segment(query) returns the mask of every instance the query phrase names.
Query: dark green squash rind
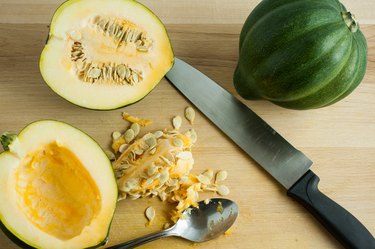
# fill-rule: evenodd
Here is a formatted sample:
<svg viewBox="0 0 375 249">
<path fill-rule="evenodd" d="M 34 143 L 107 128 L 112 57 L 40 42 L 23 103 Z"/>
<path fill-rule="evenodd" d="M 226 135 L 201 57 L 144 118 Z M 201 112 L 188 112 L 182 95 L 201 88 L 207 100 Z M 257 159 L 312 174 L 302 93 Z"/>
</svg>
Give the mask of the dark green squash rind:
<svg viewBox="0 0 375 249">
<path fill-rule="evenodd" d="M 356 87 L 360 84 L 363 79 L 366 72 L 367 64 L 367 56 L 360 56 L 358 61 L 357 68 L 356 76 L 354 77 L 353 78 L 353 82 L 347 90 L 346 92 L 345 92 L 340 96 L 336 99 L 332 100 L 328 105 L 333 104 L 341 100 L 346 97 L 351 93 L 353 92 Z M 354 36 L 354 40 L 356 40 L 357 48 L 359 54 L 367 54 L 367 45 L 366 40 L 362 32 L 356 32 Z"/>
<path fill-rule="evenodd" d="M 354 45 L 351 50 L 349 60 L 342 69 L 340 73 L 328 84 L 324 88 L 317 92 L 313 94 L 297 100 L 297 102 L 289 101 L 291 102 L 273 102 L 276 104 L 288 108 L 298 109 L 319 108 L 331 105 L 341 100 L 350 94 L 359 84 L 362 80 L 364 76 L 366 67 L 367 60 L 363 57 L 358 55 L 364 52 L 366 46 L 357 46 L 353 43 Z M 337 82 L 347 82 L 347 84 L 337 84 Z M 296 108 L 297 105 L 300 108 Z M 317 102 L 317 98 L 319 101 Z"/>
<path fill-rule="evenodd" d="M 333 0 L 324 2 L 313 0 L 263 0 L 249 16 L 241 31 L 240 42 L 240 58 L 234 76 L 234 85 L 238 93 L 246 99 L 266 99 L 284 107 L 295 109 L 306 109 L 323 107 L 335 103 L 348 95 L 356 88 L 363 78 L 365 73 L 367 57 L 367 50 L 366 41 L 360 30 L 354 33 L 349 30 L 340 13 L 347 10 L 340 2 Z M 342 70 L 355 60 L 350 60 L 349 55 L 353 53 L 353 49 L 357 49 L 359 53 L 358 63 L 354 65 L 356 69 L 343 74 Z M 330 43 L 332 48 L 327 49 L 325 46 Z"/>
<path fill-rule="evenodd" d="M 8 151 L 9 150 L 9 146 L 17 137 L 17 135 L 13 133 L 9 132 L 6 132 L 0 135 L 0 142 L 3 147 L 4 151 Z"/>
</svg>

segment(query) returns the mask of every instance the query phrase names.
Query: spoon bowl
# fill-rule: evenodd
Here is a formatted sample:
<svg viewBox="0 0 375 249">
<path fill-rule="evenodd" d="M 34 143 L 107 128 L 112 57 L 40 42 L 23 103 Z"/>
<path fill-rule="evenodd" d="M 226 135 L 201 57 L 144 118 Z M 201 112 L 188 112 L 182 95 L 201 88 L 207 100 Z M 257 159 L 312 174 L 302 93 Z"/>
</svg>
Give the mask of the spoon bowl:
<svg viewBox="0 0 375 249">
<path fill-rule="evenodd" d="M 133 248 L 163 237 L 176 236 L 195 242 L 204 242 L 215 238 L 219 236 L 229 229 L 233 224 L 238 216 L 239 212 L 237 204 L 231 200 L 220 198 L 212 198 L 207 204 L 203 201 L 199 202 L 197 207 L 189 208 L 184 211 L 181 219 L 178 220 L 175 225 L 165 230 L 138 238 L 121 244 L 110 247 L 107 249 L 120 249 Z"/>
<path fill-rule="evenodd" d="M 178 221 L 172 229 L 176 232 L 176 236 L 178 236 L 194 242 L 203 242 L 217 237 L 229 229 L 235 221 L 239 213 L 237 204 L 230 200 L 219 198 L 212 198 L 208 204 L 201 202 L 198 203 L 198 208 L 193 208 L 185 210 L 183 215 L 187 218 L 178 220 Z"/>
</svg>

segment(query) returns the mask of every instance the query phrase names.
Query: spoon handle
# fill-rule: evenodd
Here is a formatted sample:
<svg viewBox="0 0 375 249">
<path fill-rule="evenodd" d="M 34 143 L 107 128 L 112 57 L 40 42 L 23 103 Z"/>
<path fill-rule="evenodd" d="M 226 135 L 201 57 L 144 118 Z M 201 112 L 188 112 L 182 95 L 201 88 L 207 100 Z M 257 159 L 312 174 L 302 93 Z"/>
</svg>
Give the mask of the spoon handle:
<svg viewBox="0 0 375 249">
<path fill-rule="evenodd" d="M 173 227 L 171 227 L 171 228 L 154 233 L 141 237 L 122 243 L 117 245 L 106 248 L 107 249 L 127 249 L 137 247 L 139 246 L 147 243 L 164 237 L 174 236 L 178 235 L 173 232 Z"/>
</svg>

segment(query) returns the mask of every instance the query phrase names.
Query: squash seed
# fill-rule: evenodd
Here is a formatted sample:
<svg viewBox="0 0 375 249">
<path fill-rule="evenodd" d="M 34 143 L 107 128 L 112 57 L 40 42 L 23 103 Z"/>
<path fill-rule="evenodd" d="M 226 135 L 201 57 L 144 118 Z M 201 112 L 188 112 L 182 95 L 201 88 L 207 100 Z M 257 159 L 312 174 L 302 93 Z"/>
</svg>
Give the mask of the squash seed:
<svg viewBox="0 0 375 249">
<path fill-rule="evenodd" d="M 139 76 L 137 73 L 133 73 L 131 79 L 130 80 L 130 84 L 133 85 L 139 82 L 140 77 Z"/>
<path fill-rule="evenodd" d="M 203 184 L 206 185 L 210 185 L 211 183 L 210 179 L 206 176 L 202 174 L 201 174 L 197 176 L 198 181 Z"/>
<path fill-rule="evenodd" d="M 230 192 L 229 188 L 227 186 L 223 185 L 219 185 L 217 188 L 217 191 L 219 195 L 224 196 L 229 194 Z"/>
<path fill-rule="evenodd" d="M 115 176 L 117 179 L 122 177 L 125 173 L 123 170 L 120 170 L 115 172 Z"/>
<path fill-rule="evenodd" d="M 99 78 L 99 77 L 101 74 L 101 69 L 94 67 L 96 68 L 91 68 L 88 72 L 88 77 L 93 78 Z"/>
<path fill-rule="evenodd" d="M 175 116 L 172 120 L 172 122 L 174 129 L 179 130 L 181 126 L 182 122 L 182 118 L 179 116 Z"/>
<path fill-rule="evenodd" d="M 145 188 L 146 188 L 152 185 L 154 180 L 155 179 L 149 178 L 147 179 L 142 183 L 142 187 Z"/>
<path fill-rule="evenodd" d="M 127 82 L 130 82 L 131 73 L 131 69 L 130 68 L 126 68 L 126 71 L 125 78 Z"/>
<path fill-rule="evenodd" d="M 183 147 L 183 145 L 184 145 L 182 140 L 178 138 L 175 138 L 173 141 L 173 145 L 175 145 L 177 147 Z"/>
<path fill-rule="evenodd" d="M 125 79 L 126 69 L 125 65 L 121 65 L 123 64 L 117 66 L 117 70 L 115 71 L 117 71 L 117 75 L 123 80 Z"/>
<path fill-rule="evenodd" d="M 157 141 L 155 137 L 153 136 L 151 136 L 145 140 L 145 142 L 150 148 L 154 148 L 157 144 Z"/>
<path fill-rule="evenodd" d="M 121 137 L 121 133 L 117 131 L 116 131 L 112 133 L 112 136 L 113 140 L 116 140 L 120 138 Z"/>
<path fill-rule="evenodd" d="M 125 170 L 129 168 L 130 167 L 129 163 L 125 161 L 124 163 L 123 161 L 117 169 L 118 170 Z"/>
<path fill-rule="evenodd" d="M 141 138 L 144 140 L 146 140 L 155 136 L 154 135 L 153 133 L 147 133 Z"/>
<path fill-rule="evenodd" d="M 163 136 L 165 134 L 161 131 L 160 130 L 156 131 L 153 133 L 156 139 L 157 139 Z"/>
<path fill-rule="evenodd" d="M 135 137 L 135 134 L 133 130 L 131 129 L 127 129 L 124 135 L 124 136 L 126 143 L 130 143 Z"/>
<path fill-rule="evenodd" d="M 155 154 L 156 151 L 156 147 L 152 148 L 150 151 L 149 149 L 149 154 L 151 155 Z"/>
<path fill-rule="evenodd" d="M 174 163 L 175 161 L 175 157 L 173 153 L 172 152 L 168 152 L 165 156 L 165 158 L 169 160 L 170 162 Z"/>
<path fill-rule="evenodd" d="M 216 177 L 216 181 L 224 181 L 227 177 L 227 171 L 223 170 L 221 170 L 217 172 Z"/>
<path fill-rule="evenodd" d="M 134 136 L 136 137 L 139 133 L 140 131 L 140 125 L 136 123 L 132 123 L 131 127 L 130 125 L 130 130 L 131 128 L 134 132 Z"/>
<path fill-rule="evenodd" d="M 166 132 L 168 135 L 172 135 L 173 136 L 178 134 L 179 132 L 175 130 L 169 130 Z"/>
<path fill-rule="evenodd" d="M 223 210 L 222 202 L 220 201 L 218 201 L 218 203 L 216 211 L 220 213 L 223 213 L 224 209 Z"/>
<path fill-rule="evenodd" d="M 196 143 L 197 139 L 197 135 L 195 130 L 193 129 L 188 130 L 185 134 L 188 138 L 189 137 L 192 143 Z"/>
<path fill-rule="evenodd" d="M 147 168 L 147 172 L 148 176 L 150 176 L 154 175 L 157 171 L 157 166 L 156 168 L 155 164 L 151 163 L 153 164 L 150 164 Z"/>
<path fill-rule="evenodd" d="M 213 176 L 213 170 L 209 169 L 203 172 L 204 177 L 205 176 L 210 180 L 212 180 Z"/>
<path fill-rule="evenodd" d="M 167 182 L 167 181 L 169 178 L 169 173 L 167 168 L 163 170 L 160 175 L 158 179 L 161 185 L 162 185 Z"/>
<path fill-rule="evenodd" d="M 114 161 L 116 159 L 114 153 L 108 150 L 105 151 L 105 152 L 110 161 Z"/>
<path fill-rule="evenodd" d="M 129 145 L 127 144 L 124 144 L 120 145 L 120 146 L 118 150 L 120 153 L 124 153 L 125 152 Z"/>
<path fill-rule="evenodd" d="M 139 156 L 143 154 L 145 152 L 141 149 L 135 149 L 134 152 L 135 155 Z"/>
<path fill-rule="evenodd" d="M 155 217 L 156 213 L 154 208 L 152 206 L 148 206 L 150 207 L 146 208 L 145 213 L 146 218 L 148 219 L 150 223 L 152 222 Z"/>
<path fill-rule="evenodd" d="M 174 166 L 174 165 L 170 160 L 163 156 L 160 156 L 160 159 L 166 163 L 168 167 L 169 166 Z"/>
<path fill-rule="evenodd" d="M 195 118 L 195 112 L 193 108 L 191 107 L 187 107 L 185 110 L 185 118 L 189 121 L 191 125 L 193 125 Z"/>
<path fill-rule="evenodd" d="M 202 190 L 205 191 L 217 192 L 217 190 L 216 185 L 210 185 L 208 186 L 202 186 Z"/>
</svg>

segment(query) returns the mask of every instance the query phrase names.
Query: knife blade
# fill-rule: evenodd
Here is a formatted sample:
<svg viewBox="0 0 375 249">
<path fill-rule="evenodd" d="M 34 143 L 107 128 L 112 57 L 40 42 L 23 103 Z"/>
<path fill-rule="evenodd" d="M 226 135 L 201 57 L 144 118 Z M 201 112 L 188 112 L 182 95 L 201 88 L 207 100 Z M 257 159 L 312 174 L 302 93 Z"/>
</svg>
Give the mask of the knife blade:
<svg viewBox="0 0 375 249">
<path fill-rule="evenodd" d="M 306 173 L 312 164 L 312 161 L 290 144 L 272 128 L 257 115 L 232 95 L 210 79 L 195 69 L 184 62 L 176 58 L 174 66 L 165 76 L 200 110 L 217 126 L 258 163 L 281 184 L 288 189 L 303 175 Z"/>
<path fill-rule="evenodd" d="M 345 248 L 352 249 L 375 249 L 375 239 L 362 223 L 341 206 L 319 191 L 318 186 L 319 178 L 310 169 L 312 162 L 308 157 L 294 147 L 248 107 L 215 82 L 193 67 L 176 57 L 175 62 L 171 70 L 166 74 L 166 78 L 209 119 L 251 157 L 283 186 L 287 189 L 287 194 L 299 202 L 312 213 Z"/>
</svg>

